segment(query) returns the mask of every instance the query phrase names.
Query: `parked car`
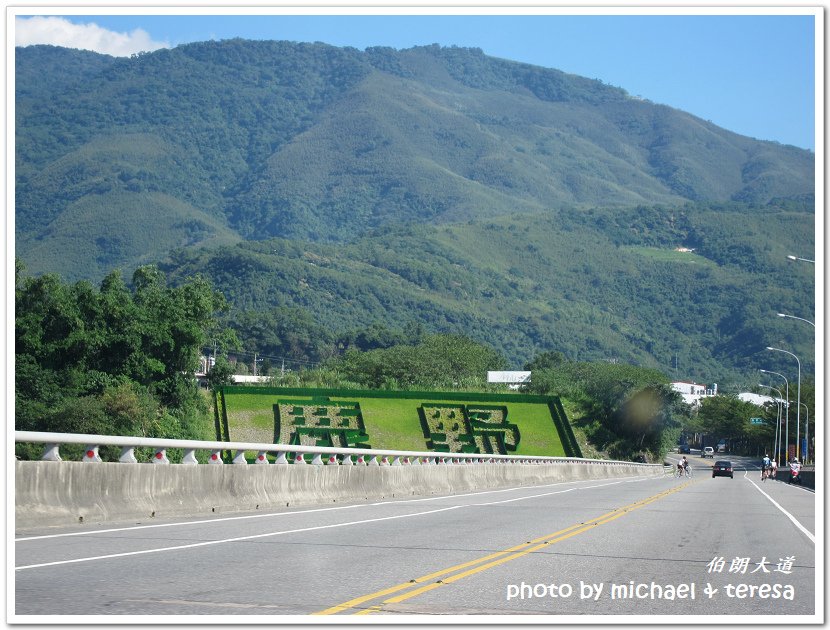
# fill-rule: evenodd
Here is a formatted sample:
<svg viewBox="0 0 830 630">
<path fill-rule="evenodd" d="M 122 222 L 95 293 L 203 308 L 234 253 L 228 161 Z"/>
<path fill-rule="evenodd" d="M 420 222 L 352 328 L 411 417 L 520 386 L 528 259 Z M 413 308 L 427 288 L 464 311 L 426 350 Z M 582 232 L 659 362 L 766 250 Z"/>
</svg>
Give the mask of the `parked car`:
<svg viewBox="0 0 830 630">
<path fill-rule="evenodd" d="M 705 458 L 713 458 L 714 456 L 714 451 L 713 447 L 705 447 L 702 452 L 702 457 Z"/>
<path fill-rule="evenodd" d="M 690 446 L 687 444 L 681 444 L 678 449 L 678 453 L 683 454 L 690 454 L 691 452 Z"/>
<path fill-rule="evenodd" d="M 733 479 L 733 470 L 732 461 L 720 460 L 715 462 L 712 471 L 712 477 L 721 476 L 727 476 Z"/>
</svg>

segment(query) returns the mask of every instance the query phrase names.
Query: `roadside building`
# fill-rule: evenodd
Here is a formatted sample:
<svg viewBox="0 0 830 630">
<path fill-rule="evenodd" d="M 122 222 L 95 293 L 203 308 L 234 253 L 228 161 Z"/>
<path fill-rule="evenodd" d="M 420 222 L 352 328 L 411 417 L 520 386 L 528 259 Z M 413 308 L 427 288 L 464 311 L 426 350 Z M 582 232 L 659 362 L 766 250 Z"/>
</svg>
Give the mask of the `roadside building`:
<svg viewBox="0 0 830 630">
<path fill-rule="evenodd" d="M 693 406 L 699 406 L 701 399 L 706 397 L 717 396 L 717 385 L 716 383 L 710 388 L 705 385 L 686 381 L 677 381 L 671 383 L 673 389 L 682 395 L 684 402 Z"/>
</svg>

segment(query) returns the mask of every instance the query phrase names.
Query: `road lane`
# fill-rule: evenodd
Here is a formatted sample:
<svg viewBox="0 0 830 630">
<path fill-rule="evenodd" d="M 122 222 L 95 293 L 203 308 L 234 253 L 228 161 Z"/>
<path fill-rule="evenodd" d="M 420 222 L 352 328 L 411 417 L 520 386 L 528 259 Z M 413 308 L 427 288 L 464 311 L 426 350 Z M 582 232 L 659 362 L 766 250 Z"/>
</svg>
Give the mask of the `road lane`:
<svg viewBox="0 0 830 630">
<path fill-rule="evenodd" d="M 771 560 L 795 556 L 791 577 L 797 588 L 795 601 L 777 602 L 775 608 L 741 600 L 733 602 L 777 614 L 812 614 L 810 581 L 814 576 L 814 544 L 746 480 L 697 477 L 690 482 L 663 477 L 567 483 L 458 495 L 250 515 L 147 527 L 112 528 L 92 534 L 42 537 L 45 532 L 18 532 L 15 563 L 15 613 L 19 615 L 309 615 L 401 585 L 407 586 L 338 610 L 335 614 L 674 614 L 685 610 L 697 614 L 724 614 L 724 601 L 701 602 L 596 602 L 505 599 L 508 584 L 558 581 L 609 583 L 622 577 L 699 583 L 723 581 L 729 574 L 707 575 L 705 566 L 720 553 L 727 566 L 742 553 L 759 562 L 759 549 Z M 712 503 L 726 499 L 729 536 L 709 527 Z M 109 557 L 49 566 L 32 565 L 102 556 Z M 799 490 L 783 486 L 782 507 Z M 117 555 L 171 547 L 181 548 L 136 555 Z M 811 497 L 806 502 L 798 508 L 808 513 Z M 427 590 L 399 599 L 427 585 Z"/>
<path fill-rule="evenodd" d="M 683 490 L 615 522 L 613 528 L 600 528 L 527 557 L 527 561 L 453 585 L 453 592 L 437 590 L 400 605 L 386 604 L 379 611 L 389 613 L 445 612 L 492 614 L 625 615 L 669 614 L 674 615 L 811 615 L 815 610 L 815 548 L 810 541 L 776 510 L 770 510 L 764 498 L 749 487 L 746 479 L 700 478 Z M 696 585 L 696 599 L 610 598 L 611 585 L 633 584 Z M 739 584 L 793 585 L 794 600 L 728 597 L 725 588 Z M 571 598 L 532 597 L 508 599 L 509 586 L 525 584 L 532 587 L 541 584 L 570 584 L 575 592 Z M 596 601 L 579 597 L 582 583 L 603 585 L 602 596 Z M 780 561 L 795 558 L 789 574 L 778 571 L 788 567 Z M 719 591 L 710 598 L 704 593 L 708 584 Z M 721 568 L 713 561 L 723 559 Z"/>
<path fill-rule="evenodd" d="M 56 534 L 45 531 L 21 532 L 18 536 L 18 570 L 24 570 L 34 565 L 93 561 L 101 556 L 163 552 L 181 548 L 239 542 L 246 540 L 377 522 L 413 518 L 439 511 L 445 511 L 482 504 L 503 505 L 571 492 L 588 490 L 630 482 L 638 478 L 604 481 L 585 481 L 470 493 L 444 497 L 432 497 L 294 510 L 218 518 L 70 531 Z M 90 554 L 88 550 L 94 538 L 96 553 Z"/>
</svg>

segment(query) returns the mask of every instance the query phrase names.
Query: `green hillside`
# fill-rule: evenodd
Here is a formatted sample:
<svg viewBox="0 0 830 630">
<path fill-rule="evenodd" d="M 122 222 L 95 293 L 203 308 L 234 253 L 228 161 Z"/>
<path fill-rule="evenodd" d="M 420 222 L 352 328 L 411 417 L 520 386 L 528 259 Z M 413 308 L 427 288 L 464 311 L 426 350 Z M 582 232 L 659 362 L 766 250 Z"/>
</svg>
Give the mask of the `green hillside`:
<svg viewBox="0 0 830 630">
<path fill-rule="evenodd" d="M 775 316 L 784 307 L 808 313 L 814 308 L 812 276 L 786 264 L 788 251 L 813 251 L 813 214 L 773 205 L 751 209 L 735 203 L 729 207 L 689 206 L 681 210 L 655 207 L 612 212 L 599 210 L 530 215 L 446 226 L 389 229 L 351 244 L 316 244 L 274 240 L 197 251 L 183 250 L 176 254 L 166 269 L 174 278 L 205 273 L 235 306 L 240 337 L 263 353 L 316 361 L 336 352 L 336 335 L 377 325 L 398 330 L 415 321 L 430 330 L 462 333 L 492 345 L 517 369 L 540 352 L 556 348 L 572 360 L 629 362 L 673 374 L 677 362 L 682 368 L 681 376 L 707 382 L 756 384 L 756 369 L 770 364 L 765 345 L 792 348 L 811 365 L 813 340 L 810 327 L 795 327 Z M 276 325 L 276 321 L 290 321 L 297 337 L 309 330 L 308 342 L 295 348 L 268 346 L 263 336 L 247 337 L 253 326 Z M 283 309 L 298 309 L 308 317 L 301 319 Z M 274 321 L 265 316 L 283 308 Z M 674 251 L 680 244 L 695 251 Z M 243 319 L 241 312 L 261 313 Z"/>
<path fill-rule="evenodd" d="M 319 364 L 352 348 L 384 348 L 419 331 L 460 333 L 493 346 L 516 369 L 542 352 L 557 351 L 574 361 L 627 362 L 706 383 L 756 385 L 758 367 L 775 369 L 783 357 L 768 357 L 767 345 L 793 349 L 809 371 L 814 361 L 813 329 L 776 318 L 778 311 L 803 316 L 815 312 L 814 270 L 786 263 L 787 253 L 815 259 L 815 155 L 808 151 L 740 136 L 687 113 L 631 96 L 624 89 L 556 70 L 488 57 L 477 49 L 425 46 L 404 50 L 338 48 L 324 44 L 233 40 L 195 43 L 122 59 L 43 45 L 15 49 L 15 252 L 31 274 L 57 273 L 67 280 L 99 281 L 118 267 L 128 279 L 137 266 L 156 261 L 176 284 L 202 273 L 228 298 L 231 308 L 222 323 L 238 332 L 245 351 L 300 365 Z"/>
<path fill-rule="evenodd" d="M 37 272 L 58 271 L 69 279 L 101 279 L 110 265 L 130 270 L 147 260 L 162 260 L 172 247 L 246 239 L 284 238 L 317 242 L 350 242 L 381 226 L 413 223 L 433 225 L 581 208 L 663 204 L 676 206 L 688 201 L 768 203 L 772 199 L 813 193 L 814 155 L 808 151 L 739 136 L 684 112 L 629 96 L 623 89 L 555 70 L 489 57 L 476 49 L 424 46 L 401 51 L 385 48 L 356 49 L 285 42 L 233 40 L 190 44 L 122 59 L 46 46 L 15 49 L 16 244 L 19 255 Z M 135 214 L 143 204 L 174 216 L 168 237 L 145 244 L 135 233 L 157 230 L 157 213 Z M 79 211 L 93 219 L 72 235 L 58 235 Z M 74 255 L 65 261 L 42 253 L 59 248 L 103 262 L 92 266 Z"/>
</svg>

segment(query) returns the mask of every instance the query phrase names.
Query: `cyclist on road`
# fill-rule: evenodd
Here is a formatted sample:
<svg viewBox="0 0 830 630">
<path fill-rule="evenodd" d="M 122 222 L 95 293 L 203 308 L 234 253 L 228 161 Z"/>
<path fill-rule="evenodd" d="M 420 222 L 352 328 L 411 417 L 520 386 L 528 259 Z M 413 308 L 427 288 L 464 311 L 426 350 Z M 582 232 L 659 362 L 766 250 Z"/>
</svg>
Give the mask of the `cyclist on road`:
<svg viewBox="0 0 830 630">
<path fill-rule="evenodd" d="M 762 470 L 761 477 L 763 481 L 770 475 L 771 465 L 771 461 L 769 455 L 766 453 L 762 461 Z"/>
<path fill-rule="evenodd" d="M 685 455 L 684 455 L 681 461 L 677 464 L 678 470 L 678 477 L 682 477 L 684 473 L 687 473 L 689 463 Z"/>
</svg>

